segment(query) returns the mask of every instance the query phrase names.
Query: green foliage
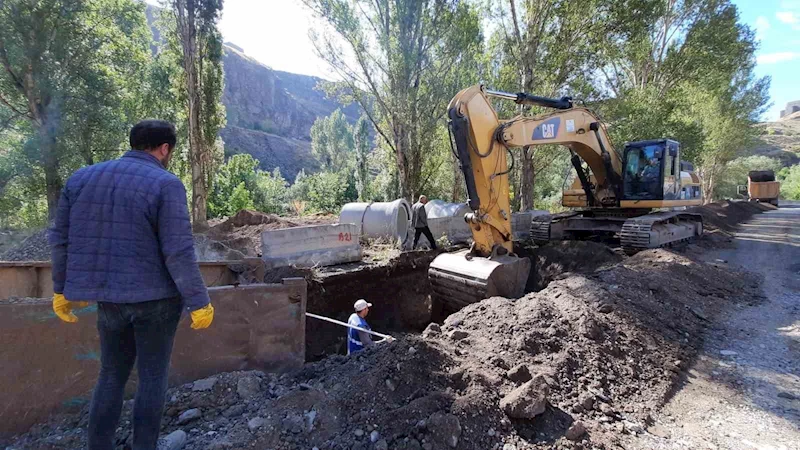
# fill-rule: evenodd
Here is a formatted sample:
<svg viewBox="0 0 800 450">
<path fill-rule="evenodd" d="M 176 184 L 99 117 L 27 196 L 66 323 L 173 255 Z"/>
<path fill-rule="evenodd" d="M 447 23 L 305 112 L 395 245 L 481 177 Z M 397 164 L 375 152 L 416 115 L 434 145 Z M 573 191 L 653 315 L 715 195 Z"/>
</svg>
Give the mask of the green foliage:
<svg viewBox="0 0 800 450">
<path fill-rule="evenodd" d="M 250 193 L 247 189 L 244 182 L 240 182 L 233 191 L 229 200 L 228 205 L 230 212 L 239 211 L 245 209 L 254 209 L 254 204 Z"/>
<path fill-rule="evenodd" d="M 466 78 L 478 79 L 476 59 L 481 50 L 482 40 L 479 14 L 472 2 L 456 1 L 421 2 L 415 1 L 303 0 L 306 5 L 326 22 L 327 26 L 312 30 L 312 39 L 319 56 L 328 62 L 341 77 L 343 82 L 327 85 L 329 93 L 344 103 L 357 102 L 366 113 L 381 138 L 380 144 L 394 154 L 402 196 L 409 198 L 418 191 L 424 176 L 422 172 L 427 155 L 431 154 L 432 136 L 445 117 L 448 100 L 465 85 Z"/>
<path fill-rule="evenodd" d="M 124 147 L 123 133 L 137 117 L 140 107 L 139 96 L 146 87 L 142 83 L 150 56 L 149 35 L 144 15 L 144 4 L 133 0 L 44 0 L 32 2 L 25 0 L 0 1 L 0 95 L 4 100 L 0 103 L 0 134 L 6 128 L 24 131 L 24 155 L 27 165 L 41 169 L 50 216 L 54 213 L 63 179 L 81 165 L 117 156 Z"/>
<path fill-rule="evenodd" d="M 345 117 L 341 110 L 337 109 L 330 116 L 318 118 L 313 125 L 310 132 L 312 141 L 312 152 L 321 164 L 323 170 L 337 172 L 352 164 L 354 153 L 354 141 L 353 130 L 347 122 Z"/>
<path fill-rule="evenodd" d="M 268 213 L 279 214 L 285 212 L 285 204 L 287 197 L 288 190 L 287 188 L 288 184 L 281 174 L 279 168 L 275 168 L 272 174 L 268 172 L 260 171 L 256 172 L 256 186 L 254 194 L 254 205 L 257 210 Z"/>
<path fill-rule="evenodd" d="M 305 184 L 306 196 L 303 200 L 307 201 L 309 208 L 315 212 L 338 213 L 344 204 L 355 199 L 348 197 L 347 193 L 349 185 L 347 175 L 343 173 L 325 172 L 321 172 L 307 177 L 301 181 Z"/>
<path fill-rule="evenodd" d="M 781 182 L 781 194 L 782 198 L 790 200 L 800 200 L 800 165 L 797 164 L 783 169 L 779 172 L 778 180 Z"/>
<path fill-rule="evenodd" d="M 776 159 L 763 156 L 750 156 L 735 159 L 727 163 L 719 175 L 715 190 L 717 199 L 732 198 L 740 198 L 737 192 L 737 186 L 747 184 L 747 180 L 748 172 L 755 170 L 772 170 L 778 174 L 782 166 L 780 161 Z"/>
<path fill-rule="evenodd" d="M 368 198 L 369 188 L 369 166 L 368 159 L 371 147 L 370 131 L 372 127 L 367 118 L 362 115 L 354 127 L 355 167 L 354 175 L 355 177 L 355 184 L 359 201 L 364 201 Z"/>
<path fill-rule="evenodd" d="M 257 169 L 259 162 L 248 154 L 237 154 L 229 158 L 227 162 L 219 167 L 214 175 L 215 180 L 214 187 L 209 197 L 208 217 L 232 216 L 242 209 L 253 209 L 264 212 L 278 214 L 284 212 L 287 193 L 287 184 L 277 167 L 272 174 Z"/>
</svg>

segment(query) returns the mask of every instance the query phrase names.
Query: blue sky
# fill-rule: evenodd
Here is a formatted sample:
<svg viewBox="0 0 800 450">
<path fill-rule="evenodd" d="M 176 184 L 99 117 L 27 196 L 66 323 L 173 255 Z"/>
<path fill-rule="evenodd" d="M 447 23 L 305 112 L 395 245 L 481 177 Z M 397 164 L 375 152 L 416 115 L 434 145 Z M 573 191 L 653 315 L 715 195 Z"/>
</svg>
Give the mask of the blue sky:
<svg viewBox="0 0 800 450">
<path fill-rule="evenodd" d="M 772 76 L 770 95 L 773 105 L 763 117 L 767 120 L 776 120 L 787 102 L 800 99 L 800 0 L 734 0 L 740 11 L 740 20 L 756 30 L 760 45 L 757 55 L 758 63 L 756 70 L 758 76 Z"/>
<path fill-rule="evenodd" d="M 314 55 L 313 47 L 308 37 L 308 30 L 316 23 L 298 0 L 225 0 L 220 28 L 225 40 L 242 47 L 248 55 L 277 70 L 316 76 L 331 79 L 335 78 L 321 60 Z M 773 105 L 764 116 L 764 120 L 776 120 L 787 102 L 800 99 L 800 0 L 732 0 L 740 8 L 740 20 L 757 31 L 760 42 L 757 71 L 758 76 L 772 76 L 770 94 Z M 150 3 L 157 4 L 157 0 L 146 0 Z"/>
</svg>

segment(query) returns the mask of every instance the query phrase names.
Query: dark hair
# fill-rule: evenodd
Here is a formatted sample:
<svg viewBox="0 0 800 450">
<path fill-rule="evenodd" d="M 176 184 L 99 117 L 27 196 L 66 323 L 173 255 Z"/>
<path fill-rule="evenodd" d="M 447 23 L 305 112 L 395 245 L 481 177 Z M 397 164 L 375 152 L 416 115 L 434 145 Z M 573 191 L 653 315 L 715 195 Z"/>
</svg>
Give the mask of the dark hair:
<svg viewBox="0 0 800 450">
<path fill-rule="evenodd" d="M 170 151 L 175 147 L 177 139 L 175 127 L 171 123 L 161 120 L 143 120 L 136 124 L 130 131 L 130 145 L 132 149 L 145 151 L 153 149 L 163 144 L 168 144 Z"/>
</svg>

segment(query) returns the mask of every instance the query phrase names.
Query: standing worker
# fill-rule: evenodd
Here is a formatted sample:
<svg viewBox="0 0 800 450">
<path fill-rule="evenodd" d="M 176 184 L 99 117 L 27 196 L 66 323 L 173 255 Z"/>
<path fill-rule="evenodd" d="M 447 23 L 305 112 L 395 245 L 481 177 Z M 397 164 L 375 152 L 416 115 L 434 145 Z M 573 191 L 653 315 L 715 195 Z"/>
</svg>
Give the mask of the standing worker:
<svg viewBox="0 0 800 450">
<path fill-rule="evenodd" d="M 423 233 L 430 243 L 431 249 L 435 250 L 437 247 L 433 236 L 428 226 L 425 205 L 428 201 L 426 195 L 420 195 L 418 202 L 412 206 L 412 224 L 415 230 L 415 236 L 412 249 L 416 249 L 420 235 Z"/>
<path fill-rule="evenodd" d="M 88 434 L 88 450 L 110 450 L 114 448 L 114 434 L 120 417 L 125 385 L 135 362 L 138 370 L 138 384 L 133 411 L 133 450 L 156 450 L 165 399 L 170 358 L 178 322 L 184 309 L 190 313 L 193 329 L 207 328 L 213 320 L 214 311 L 196 260 L 185 189 L 181 181 L 166 169 L 176 143 L 176 133 L 173 124 L 158 120 L 145 120 L 135 125 L 130 132 L 130 150 L 119 159 L 82 168 L 69 178 L 59 200 L 55 222 L 49 232 L 54 290 L 53 310 L 62 321 L 72 323 L 79 320 L 71 310 L 88 305 L 87 301 L 97 302 L 97 323 L 101 353 L 101 369 L 90 406 Z M 158 448 L 179 449 L 184 443 L 167 441 Z"/>
<path fill-rule="evenodd" d="M 366 347 L 371 347 L 378 343 L 383 342 L 384 338 L 378 341 L 372 341 L 371 334 L 352 328 L 348 328 L 348 355 L 362 350 Z M 354 307 L 355 312 L 348 318 L 348 325 L 354 326 L 362 329 L 372 331 L 365 319 L 368 314 L 372 304 L 367 302 L 363 299 L 360 299 L 355 302 Z"/>
</svg>

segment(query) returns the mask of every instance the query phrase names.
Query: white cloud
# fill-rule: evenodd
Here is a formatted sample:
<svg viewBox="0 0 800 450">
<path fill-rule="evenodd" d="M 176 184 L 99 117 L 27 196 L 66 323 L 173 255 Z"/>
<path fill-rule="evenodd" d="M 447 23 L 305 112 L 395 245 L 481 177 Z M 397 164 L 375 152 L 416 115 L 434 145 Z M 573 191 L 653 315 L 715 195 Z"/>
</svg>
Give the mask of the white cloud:
<svg viewBox="0 0 800 450">
<path fill-rule="evenodd" d="M 760 55 L 757 58 L 757 64 L 774 64 L 800 59 L 800 52 L 775 52 L 777 53 L 772 53 Z"/>
<path fill-rule="evenodd" d="M 759 16 L 755 22 L 756 38 L 759 40 L 763 40 L 765 36 L 767 31 L 771 28 L 771 24 L 767 18 L 763 16 Z"/>
<path fill-rule="evenodd" d="M 780 21 L 784 23 L 792 25 L 800 23 L 800 18 L 792 11 L 778 11 L 776 14 L 776 18 Z"/>
</svg>

